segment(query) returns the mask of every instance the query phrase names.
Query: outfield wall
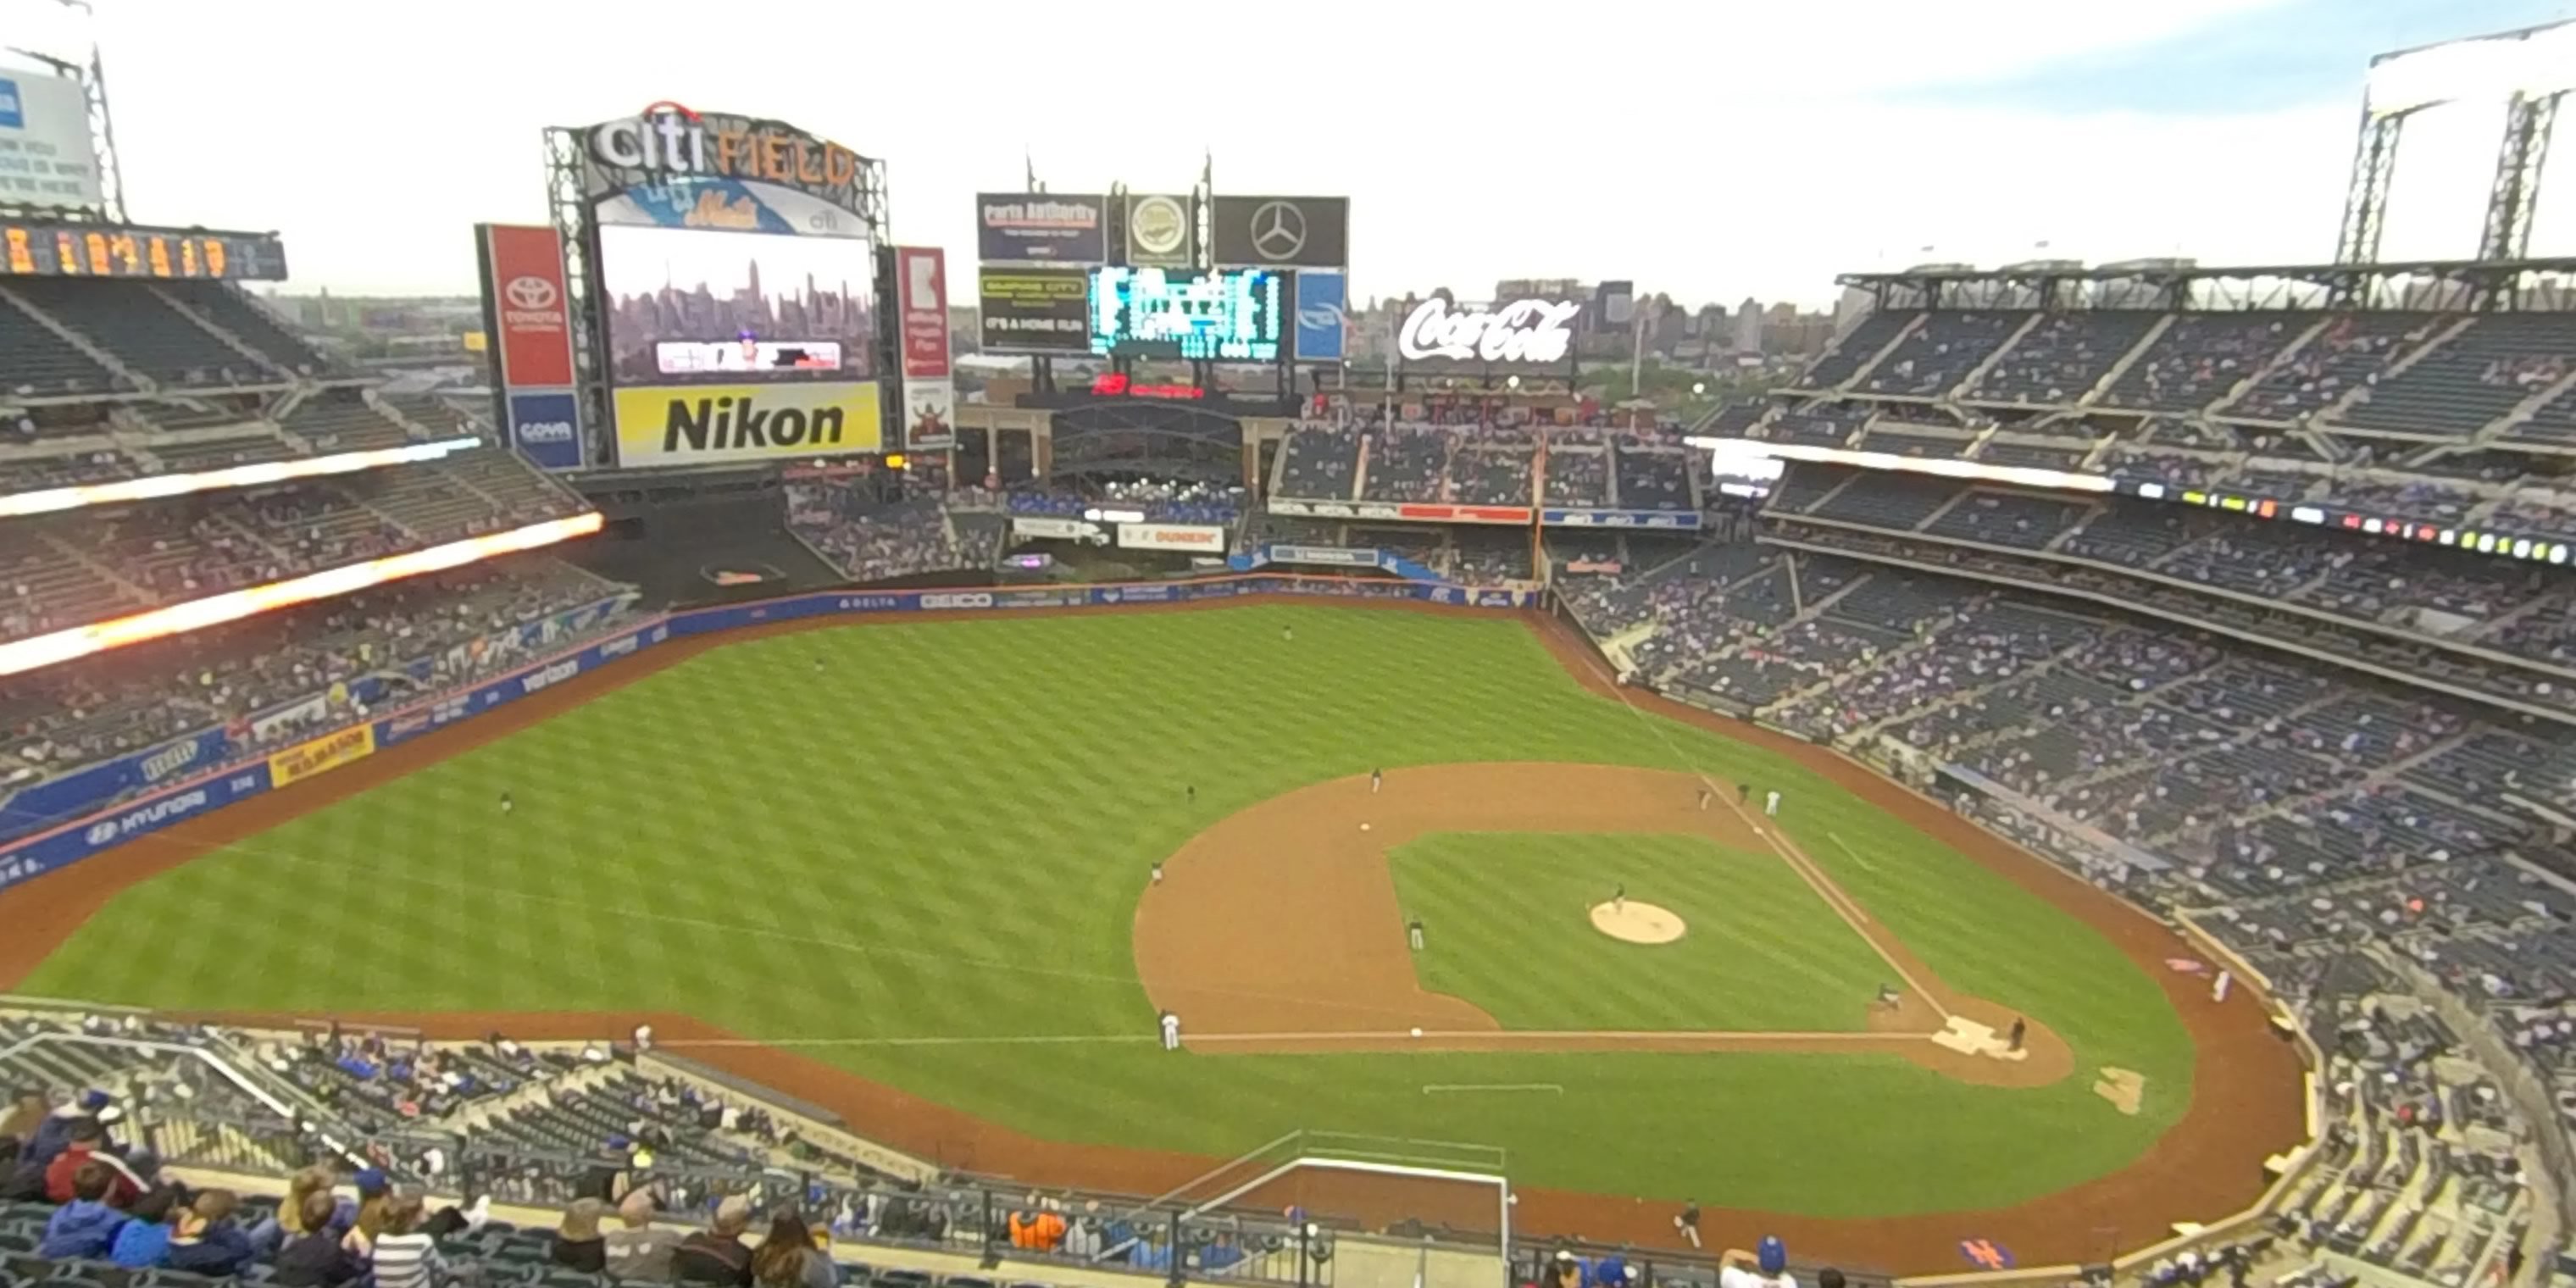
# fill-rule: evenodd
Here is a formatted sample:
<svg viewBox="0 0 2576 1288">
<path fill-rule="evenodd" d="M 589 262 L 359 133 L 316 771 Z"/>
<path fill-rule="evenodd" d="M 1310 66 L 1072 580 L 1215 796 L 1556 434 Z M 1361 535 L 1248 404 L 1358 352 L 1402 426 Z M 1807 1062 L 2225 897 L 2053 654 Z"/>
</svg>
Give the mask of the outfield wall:
<svg viewBox="0 0 2576 1288">
<path fill-rule="evenodd" d="M 1244 596 L 1289 595 L 1423 602 L 1457 607 L 1516 610 L 1535 603 L 1535 592 L 1421 583 L 1268 573 L 1183 581 L 1031 588 L 822 592 L 666 614 L 582 647 L 548 656 L 493 678 L 383 715 L 353 722 L 264 756 L 172 783 L 37 834 L 0 843 L 0 891 L 177 823 L 332 771 L 390 747 L 460 722 L 671 641 L 775 623 L 823 618 L 1024 609 L 1113 611 L 1130 606 L 1228 600 Z M 172 768 L 197 762 L 192 754 Z M 214 754 L 191 742 L 193 753 Z"/>
</svg>

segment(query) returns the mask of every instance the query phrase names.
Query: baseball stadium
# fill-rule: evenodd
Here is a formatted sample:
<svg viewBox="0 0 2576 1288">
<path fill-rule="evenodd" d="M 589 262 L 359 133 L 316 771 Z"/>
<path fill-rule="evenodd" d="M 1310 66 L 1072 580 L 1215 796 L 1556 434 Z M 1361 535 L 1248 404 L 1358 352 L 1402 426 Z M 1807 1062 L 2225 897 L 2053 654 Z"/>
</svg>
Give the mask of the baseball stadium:
<svg viewBox="0 0 2576 1288">
<path fill-rule="evenodd" d="M 1627 282 L 1362 300 L 1346 197 L 1044 188 L 978 193 L 975 257 L 889 236 L 887 160 L 782 120 L 668 103 L 542 133 L 548 222 L 472 227 L 482 299 L 459 360 L 368 356 L 250 289 L 289 280 L 281 237 L 126 217 L 95 51 L 26 73 L 0 126 L 93 157 L 86 186 L 0 195 L 0 1197 L 0 1288 L 710 1284 L 829 1288 L 1104 1288 L 1220 1281 L 1369 1288 L 2056 1284 L 2414 1288 L 2575 1282 L 2576 930 L 2576 485 L 2576 261 L 2533 257 L 2529 227 L 2556 98 L 2511 82 L 2504 169 L 2475 258 L 2382 263 L 2377 233 L 2409 112 L 2488 91 L 2478 51 L 2564 40 L 2548 27 L 2445 46 L 2430 67 L 2466 85 L 2368 104 L 2335 262 L 2210 268 L 2189 260 L 1922 265 L 1840 278 L 1850 304 L 1760 392 L 1660 403 L 1601 395 L 1592 368 L 1643 370 L 1655 321 Z M 1746 334 L 1723 309 L 1676 332 L 1711 360 Z"/>
</svg>

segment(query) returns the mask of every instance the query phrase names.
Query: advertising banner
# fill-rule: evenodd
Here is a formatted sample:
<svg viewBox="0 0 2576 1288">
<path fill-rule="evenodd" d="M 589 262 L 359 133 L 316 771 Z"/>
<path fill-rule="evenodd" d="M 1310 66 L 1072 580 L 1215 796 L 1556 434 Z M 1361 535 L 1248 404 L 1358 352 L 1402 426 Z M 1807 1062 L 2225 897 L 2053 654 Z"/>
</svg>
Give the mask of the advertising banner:
<svg viewBox="0 0 2576 1288">
<path fill-rule="evenodd" d="M 1341 271 L 1305 270 L 1294 274 L 1296 323 L 1293 355 L 1297 361 L 1339 363 L 1347 358 L 1347 275 Z"/>
<path fill-rule="evenodd" d="M 906 379 L 949 376 L 950 370 L 947 285 L 945 280 L 944 251 L 938 248 L 903 247 L 896 250 L 902 349 L 902 370 Z"/>
<path fill-rule="evenodd" d="M 906 378 L 904 385 L 903 449 L 916 452 L 944 452 L 955 448 L 955 390 L 952 376 Z"/>
<path fill-rule="evenodd" d="M 271 786 L 281 788 L 315 777 L 365 758 L 375 750 L 373 725 L 359 725 L 296 745 L 269 757 L 267 767 Z"/>
<path fill-rule="evenodd" d="M 1162 194 L 1128 195 L 1125 224 L 1125 261 L 1132 266 L 1178 267 L 1195 263 L 1195 237 L 1189 197 Z"/>
<path fill-rule="evenodd" d="M 1081 354 L 1089 351 L 1089 270 L 1084 268 L 998 268 L 983 266 L 978 275 L 981 348 L 988 353 Z"/>
<path fill-rule="evenodd" d="M 766 461 L 879 451 L 881 438 L 878 386 L 872 382 L 622 387 L 613 392 L 618 464 L 623 468 L 683 467 Z"/>
<path fill-rule="evenodd" d="M 92 148 L 86 89 L 79 79 L 25 69 L 0 69 L 0 206 L 96 209 L 104 205 L 100 173 Z"/>
<path fill-rule="evenodd" d="M 1095 525 L 1081 520 L 1044 517 L 1015 516 L 1012 520 L 1012 535 L 1043 539 L 1081 539 L 1099 536 L 1099 530 Z"/>
<path fill-rule="evenodd" d="M 1044 262 L 1091 265 L 1107 259 L 1106 197 L 1098 194 L 984 193 L 977 196 L 979 259 L 985 262 Z"/>
<path fill-rule="evenodd" d="M 584 141 L 583 182 L 599 223 L 849 238 L 867 238 L 868 166 L 856 151 L 784 122 L 729 113 L 703 112 L 661 101 L 637 114 L 571 131 Z"/>
<path fill-rule="evenodd" d="M 254 764 L 225 774 L 204 777 L 8 847 L 0 847 L 0 890 L 19 884 L 136 837 L 151 833 L 268 789 L 267 772 L 264 764 Z"/>
<path fill-rule="evenodd" d="M 517 451 L 531 463 L 543 469 L 561 471 L 581 468 L 584 463 L 582 445 L 577 428 L 577 398 L 569 389 L 537 392 L 512 392 L 507 399 L 510 440 Z"/>
<path fill-rule="evenodd" d="M 1317 268 L 1344 267 L 1348 262 L 1348 198 L 1336 197 L 1286 196 L 1216 196 L 1213 203 L 1214 260 L 1218 265 Z"/>
<path fill-rule="evenodd" d="M 1304 517 L 1423 522 L 1448 522 L 1529 525 L 1534 512 L 1528 507 L 1415 503 L 1318 501 L 1274 499 L 1267 504 L 1269 513 Z"/>
<path fill-rule="evenodd" d="M 1551 526 L 1694 530 L 1702 526 L 1699 513 L 1682 511 L 1647 511 L 1544 509 L 1539 517 L 1543 525 Z"/>
<path fill-rule="evenodd" d="M 1190 551 L 1200 553 L 1222 553 L 1226 545 L 1226 530 L 1219 526 L 1140 523 L 1119 524 L 1117 545 L 1122 548 Z"/>
<path fill-rule="evenodd" d="M 0 837 L 21 835 L 76 817 L 120 796 L 168 783 L 224 762 L 235 754 L 230 736 L 215 728 L 48 779 L 11 795 L 0 809 Z"/>
<path fill-rule="evenodd" d="M 1436 296 L 1419 304 L 1401 325 L 1397 341 L 1398 355 L 1408 365 L 1426 364 L 1527 366 L 1566 363 L 1573 351 L 1573 326 L 1583 307 L 1578 302 L 1523 299 L 1486 308 L 1453 305 Z"/>
<path fill-rule="evenodd" d="M 549 226 L 486 225 L 482 227 L 490 313 L 498 331 L 499 379 L 504 386 L 568 388 L 576 384 L 568 290 L 566 284 L 560 235 Z"/>
<path fill-rule="evenodd" d="M 1265 548 L 1264 559 L 1272 563 L 1375 568 L 1380 564 L 1379 551 L 1370 549 L 1273 544 Z"/>
<path fill-rule="evenodd" d="M 942 248 L 902 247 L 895 250 L 904 398 L 904 448 L 914 451 L 948 451 L 955 446 L 954 394 L 948 323 L 949 301 Z"/>
</svg>

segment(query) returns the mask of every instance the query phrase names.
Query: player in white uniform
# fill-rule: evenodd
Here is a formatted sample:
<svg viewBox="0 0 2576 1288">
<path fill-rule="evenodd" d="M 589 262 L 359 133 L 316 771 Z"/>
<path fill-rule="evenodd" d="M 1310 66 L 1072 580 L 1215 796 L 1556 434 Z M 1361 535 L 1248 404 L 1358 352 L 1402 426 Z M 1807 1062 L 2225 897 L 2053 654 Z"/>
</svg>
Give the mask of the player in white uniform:
<svg viewBox="0 0 2576 1288">
<path fill-rule="evenodd" d="M 1162 1048 L 1167 1051 L 1179 1050 L 1180 1046 L 1180 1023 L 1176 1013 L 1163 1011 L 1159 1019 Z"/>
<path fill-rule="evenodd" d="M 1770 790 L 1767 794 L 1765 812 L 1766 816 L 1775 817 L 1778 812 L 1782 794 L 1776 790 Z"/>
</svg>

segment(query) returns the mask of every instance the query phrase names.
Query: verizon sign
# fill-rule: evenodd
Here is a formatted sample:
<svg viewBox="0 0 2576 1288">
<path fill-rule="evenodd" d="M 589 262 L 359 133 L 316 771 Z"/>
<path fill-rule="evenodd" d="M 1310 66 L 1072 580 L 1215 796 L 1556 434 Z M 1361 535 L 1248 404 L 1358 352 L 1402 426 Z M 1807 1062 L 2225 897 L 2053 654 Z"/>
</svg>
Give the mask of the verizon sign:
<svg viewBox="0 0 2576 1288">
<path fill-rule="evenodd" d="M 1398 338 L 1400 355 L 1409 362 L 1438 359 L 1492 363 L 1556 363 L 1566 359 L 1574 336 L 1567 326 L 1580 312 L 1580 303 L 1530 299 L 1512 302 L 1491 310 L 1452 311 L 1448 302 L 1434 297 L 1417 307 L 1404 323 Z"/>
</svg>

